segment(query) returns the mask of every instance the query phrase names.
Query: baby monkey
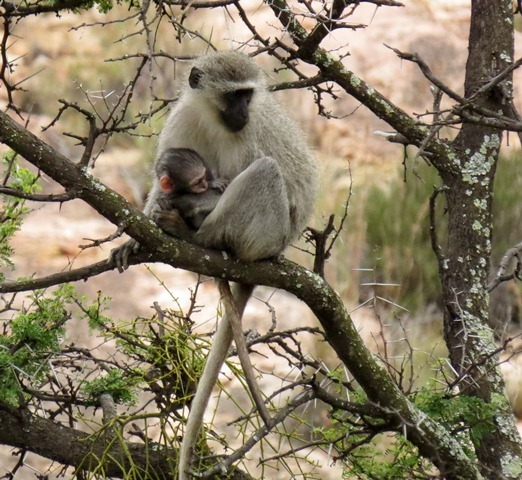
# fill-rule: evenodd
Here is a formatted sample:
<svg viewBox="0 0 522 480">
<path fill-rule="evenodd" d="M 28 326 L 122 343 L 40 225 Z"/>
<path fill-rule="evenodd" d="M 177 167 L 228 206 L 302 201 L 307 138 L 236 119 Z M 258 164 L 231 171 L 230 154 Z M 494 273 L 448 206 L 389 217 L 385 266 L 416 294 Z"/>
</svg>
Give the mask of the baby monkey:
<svg viewBox="0 0 522 480">
<path fill-rule="evenodd" d="M 211 171 L 206 165 L 202 157 L 195 150 L 184 148 L 169 148 L 161 154 L 156 164 L 156 173 L 160 189 L 157 201 L 158 206 L 163 210 L 177 210 L 187 225 L 194 230 L 198 230 L 205 219 L 214 209 L 228 185 L 229 181 L 223 178 L 215 179 Z M 255 403 L 266 426 L 271 425 L 271 419 L 256 378 L 249 356 L 248 349 L 241 325 L 241 316 L 238 311 L 228 283 L 224 281 L 218 281 L 220 291 L 228 313 L 233 337 L 236 344 L 237 353 L 244 371 L 246 380 Z M 211 389 L 215 383 L 210 383 Z"/>
<path fill-rule="evenodd" d="M 177 210 L 187 225 L 194 230 L 198 230 L 205 219 L 214 209 L 228 185 L 229 181 L 223 178 L 215 179 L 201 156 L 195 150 L 184 148 L 169 148 L 161 154 L 156 164 L 156 170 L 160 191 L 157 201 L 158 206 L 163 210 Z M 250 359 L 246 342 L 241 325 L 241 318 L 234 301 L 228 282 L 219 281 L 219 288 L 229 316 L 232 332 L 236 345 L 237 353 L 245 374 L 246 380 L 257 407 L 266 425 L 270 425 L 271 418 L 263 399 Z"/>
<path fill-rule="evenodd" d="M 157 204 L 164 210 L 176 209 L 190 228 L 197 231 L 205 219 L 215 207 L 224 191 L 228 185 L 229 181 L 223 178 L 216 179 L 201 157 L 196 151 L 186 148 L 169 148 L 162 153 L 156 164 L 156 173 L 161 191 Z"/>
</svg>

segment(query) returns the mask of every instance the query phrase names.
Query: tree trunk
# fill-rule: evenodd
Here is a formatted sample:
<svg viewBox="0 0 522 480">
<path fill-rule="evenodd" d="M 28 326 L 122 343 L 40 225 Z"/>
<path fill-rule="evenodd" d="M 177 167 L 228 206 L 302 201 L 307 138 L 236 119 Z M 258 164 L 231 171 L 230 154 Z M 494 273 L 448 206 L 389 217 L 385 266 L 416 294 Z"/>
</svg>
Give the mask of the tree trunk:
<svg viewBox="0 0 522 480">
<path fill-rule="evenodd" d="M 479 397 L 487 403 L 493 403 L 498 412 L 491 421 L 495 424 L 488 426 L 478 425 L 472 436 L 484 476 L 491 479 L 500 478 L 519 479 L 522 475 L 521 446 L 504 393 L 504 385 L 498 366 L 498 357 L 492 332 L 487 325 L 488 303 L 487 285 L 491 251 L 493 186 L 502 135 L 500 130 L 465 122 L 453 145 L 460 156 L 454 159 L 457 167 L 440 172 L 447 188 L 446 194 L 448 209 L 448 235 L 445 255 L 441 264 L 441 276 L 445 314 L 445 338 L 450 351 L 451 362 L 461 378 L 459 388 L 462 393 Z M 513 24 L 511 0 L 492 1 L 488 0 L 473 0 L 468 61 L 466 67 L 465 92 L 466 99 L 513 62 Z M 512 84 L 505 81 L 477 99 L 475 104 L 497 112 L 506 110 L 509 99 L 505 97 Z"/>
</svg>

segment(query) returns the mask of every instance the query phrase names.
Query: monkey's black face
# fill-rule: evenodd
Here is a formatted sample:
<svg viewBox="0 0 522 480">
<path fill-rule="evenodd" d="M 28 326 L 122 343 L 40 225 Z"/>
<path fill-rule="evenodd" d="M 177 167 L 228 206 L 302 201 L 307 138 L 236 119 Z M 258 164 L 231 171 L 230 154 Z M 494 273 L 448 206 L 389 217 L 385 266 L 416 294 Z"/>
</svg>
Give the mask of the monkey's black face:
<svg viewBox="0 0 522 480">
<path fill-rule="evenodd" d="M 239 132 L 246 126 L 249 120 L 249 106 L 254 92 L 253 89 L 241 89 L 225 93 L 223 97 L 225 105 L 225 109 L 220 111 L 221 117 L 226 126 L 233 132 Z"/>
</svg>

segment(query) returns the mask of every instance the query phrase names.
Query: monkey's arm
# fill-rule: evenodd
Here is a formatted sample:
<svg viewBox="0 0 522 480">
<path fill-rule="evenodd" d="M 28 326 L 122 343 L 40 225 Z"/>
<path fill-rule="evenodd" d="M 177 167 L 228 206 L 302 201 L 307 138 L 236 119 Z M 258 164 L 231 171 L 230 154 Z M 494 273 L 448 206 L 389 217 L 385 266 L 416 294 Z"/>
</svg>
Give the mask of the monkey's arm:
<svg viewBox="0 0 522 480">
<path fill-rule="evenodd" d="M 185 222 L 177 210 L 164 210 L 159 207 L 153 209 L 150 215 L 153 220 L 157 223 L 159 227 L 167 233 L 175 237 L 191 243 L 196 243 L 195 238 L 195 231 L 190 228 Z"/>
<path fill-rule="evenodd" d="M 153 208 L 144 211 L 158 224 L 158 226 L 167 233 L 175 237 L 192 243 L 196 243 L 195 238 L 195 231 L 188 227 L 184 220 L 176 210 L 164 210 L 160 204 L 156 203 Z M 109 257 L 109 262 L 114 262 L 119 272 L 121 273 L 128 268 L 128 260 L 131 255 L 138 253 L 140 246 L 136 240 L 131 239 L 122 245 L 112 250 Z"/>
</svg>

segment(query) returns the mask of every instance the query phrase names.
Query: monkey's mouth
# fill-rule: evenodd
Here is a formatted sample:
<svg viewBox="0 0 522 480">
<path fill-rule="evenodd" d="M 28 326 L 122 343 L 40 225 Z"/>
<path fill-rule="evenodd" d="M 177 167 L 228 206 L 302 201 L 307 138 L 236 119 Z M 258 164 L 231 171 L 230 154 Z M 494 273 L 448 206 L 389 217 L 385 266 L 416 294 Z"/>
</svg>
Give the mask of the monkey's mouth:
<svg viewBox="0 0 522 480">
<path fill-rule="evenodd" d="M 221 111 L 221 117 L 223 121 L 227 127 L 230 131 L 236 133 L 242 130 L 248 123 L 249 119 L 249 115 L 231 115 L 226 112 Z"/>
</svg>

